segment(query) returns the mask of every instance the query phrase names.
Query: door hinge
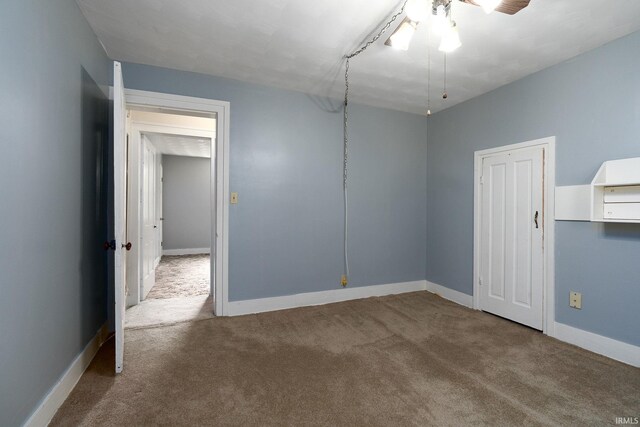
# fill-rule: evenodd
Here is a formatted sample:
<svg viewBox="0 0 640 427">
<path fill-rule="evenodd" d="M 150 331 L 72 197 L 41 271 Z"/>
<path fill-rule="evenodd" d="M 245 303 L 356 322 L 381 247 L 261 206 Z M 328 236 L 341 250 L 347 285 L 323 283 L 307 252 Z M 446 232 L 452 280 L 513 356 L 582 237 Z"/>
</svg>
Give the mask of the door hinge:
<svg viewBox="0 0 640 427">
<path fill-rule="evenodd" d="M 481 185 L 484 184 L 484 177 L 482 174 L 480 177 L 480 183 Z"/>
<path fill-rule="evenodd" d="M 479 285 L 482 286 L 483 284 L 482 278 L 479 278 Z"/>
</svg>

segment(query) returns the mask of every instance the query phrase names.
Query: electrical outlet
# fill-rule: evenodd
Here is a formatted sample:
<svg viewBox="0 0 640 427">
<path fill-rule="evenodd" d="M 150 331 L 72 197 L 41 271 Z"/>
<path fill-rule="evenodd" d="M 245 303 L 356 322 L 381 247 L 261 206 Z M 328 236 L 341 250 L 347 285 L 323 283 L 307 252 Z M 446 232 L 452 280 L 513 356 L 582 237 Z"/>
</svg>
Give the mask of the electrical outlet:
<svg viewBox="0 0 640 427">
<path fill-rule="evenodd" d="M 341 283 L 342 287 L 346 287 L 348 283 L 347 277 L 346 275 L 342 275 L 341 278 Z"/>
<path fill-rule="evenodd" d="M 578 309 L 581 309 L 581 306 L 582 294 L 578 292 L 572 291 L 570 293 L 570 307 Z"/>
<path fill-rule="evenodd" d="M 238 202 L 238 193 L 236 192 L 232 192 L 231 195 L 231 204 L 237 204 Z"/>
</svg>

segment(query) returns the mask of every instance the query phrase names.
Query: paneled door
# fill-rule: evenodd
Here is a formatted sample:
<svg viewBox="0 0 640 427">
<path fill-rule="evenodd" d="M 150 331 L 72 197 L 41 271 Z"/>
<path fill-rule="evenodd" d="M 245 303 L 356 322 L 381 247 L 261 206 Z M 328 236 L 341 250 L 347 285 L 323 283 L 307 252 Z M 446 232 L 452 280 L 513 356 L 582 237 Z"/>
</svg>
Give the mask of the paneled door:
<svg viewBox="0 0 640 427">
<path fill-rule="evenodd" d="M 487 156 L 482 159 L 480 230 L 480 309 L 542 331 L 543 325 L 544 272 L 543 251 L 544 227 L 543 211 L 544 147 L 535 147 L 509 151 Z"/>
</svg>

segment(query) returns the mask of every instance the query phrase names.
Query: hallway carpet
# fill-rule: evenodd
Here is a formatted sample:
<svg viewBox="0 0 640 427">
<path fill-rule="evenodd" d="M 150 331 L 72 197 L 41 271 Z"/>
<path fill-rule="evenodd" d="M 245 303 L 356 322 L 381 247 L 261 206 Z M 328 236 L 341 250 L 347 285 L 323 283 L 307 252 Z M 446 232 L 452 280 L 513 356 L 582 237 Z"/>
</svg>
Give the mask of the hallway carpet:
<svg viewBox="0 0 640 427">
<path fill-rule="evenodd" d="M 125 313 L 125 329 L 135 329 L 162 326 L 166 326 L 178 323 L 213 318 L 213 300 L 211 295 L 199 295 L 186 297 L 155 299 L 147 299 L 136 305 L 127 309 Z"/>
<path fill-rule="evenodd" d="M 217 318 L 165 327 L 133 330 L 126 333 L 124 373 L 113 376 L 113 340 L 105 345 L 53 420 L 52 426 L 139 425 L 326 425 L 330 426 L 389 425 L 613 425 L 616 417 L 640 416 L 640 370 L 558 341 L 530 329 L 493 316 L 456 305 L 424 291 L 407 294 L 231 318 Z"/>
<path fill-rule="evenodd" d="M 156 270 L 155 279 L 155 284 L 149 292 L 146 299 L 160 299 L 206 295 L 210 294 L 210 254 L 195 254 L 197 255 L 163 256 Z"/>
</svg>

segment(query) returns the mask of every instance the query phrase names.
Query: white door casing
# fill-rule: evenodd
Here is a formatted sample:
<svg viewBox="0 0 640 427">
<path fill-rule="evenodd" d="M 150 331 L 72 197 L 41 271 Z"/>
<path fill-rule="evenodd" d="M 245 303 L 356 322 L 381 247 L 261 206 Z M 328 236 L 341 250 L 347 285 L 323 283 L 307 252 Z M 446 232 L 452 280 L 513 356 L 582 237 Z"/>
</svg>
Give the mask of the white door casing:
<svg viewBox="0 0 640 427">
<path fill-rule="evenodd" d="M 481 206 L 481 187 L 480 180 L 482 173 L 483 158 L 491 155 L 524 148 L 541 147 L 545 148 L 544 167 L 544 202 L 542 220 L 544 227 L 544 238 L 543 242 L 544 252 L 543 264 L 544 268 L 543 327 L 542 332 L 552 337 L 556 337 L 555 306 L 555 249 L 554 245 L 555 239 L 555 223 L 554 219 L 555 205 L 555 175 L 556 137 L 552 136 L 539 139 L 503 146 L 481 150 L 474 153 L 474 215 L 473 284 L 473 308 L 480 309 L 480 280 Z"/>
<path fill-rule="evenodd" d="M 544 147 L 532 147 L 494 154 L 482 158 L 480 227 L 480 308 L 484 310 L 540 330 L 543 330 L 543 309 L 544 283 L 543 240 L 544 235 L 543 188 Z"/>
<path fill-rule="evenodd" d="M 125 178 L 126 156 L 125 148 L 126 138 L 126 106 L 121 64 L 114 61 L 113 112 L 113 121 L 114 131 L 113 142 L 114 200 L 113 206 L 114 224 L 114 238 L 115 242 L 114 253 L 114 263 L 115 339 L 115 372 L 120 373 L 123 369 L 124 339 L 125 294 L 126 278 L 126 251 L 124 247 L 126 236 L 126 182 Z"/>
<path fill-rule="evenodd" d="M 187 112 L 207 113 L 216 118 L 216 126 L 215 137 L 211 159 L 211 199 L 215 206 L 212 210 L 211 251 L 211 276 L 210 283 L 214 287 L 213 298 L 214 313 L 218 316 L 227 316 L 228 294 L 228 269 L 229 261 L 228 257 L 229 237 L 229 156 L 230 102 L 161 93 L 135 90 L 126 90 L 128 105 L 133 108 L 140 107 L 166 108 L 172 110 L 181 110 Z M 152 126 L 146 125 L 147 130 L 152 131 Z"/>
<path fill-rule="evenodd" d="M 142 159 L 142 178 L 141 195 L 140 199 L 143 223 L 140 243 L 142 252 L 142 286 L 141 299 L 145 299 L 147 295 L 155 283 L 155 264 L 157 247 L 156 246 L 157 231 L 156 218 L 157 212 L 155 200 L 156 196 L 156 161 L 154 148 L 146 136 L 142 136 L 142 150 L 143 154 Z"/>
<path fill-rule="evenodd" d="M 156 253 L 155 266 L 158 267 L 162 254 L 163 228 L 163 173 L 162 156 L 160 153 L 156 153 L 156 172 L 157 176 L 156 183 L 156 223 L 157 227 L 156 232 Z"/>
</svg>

